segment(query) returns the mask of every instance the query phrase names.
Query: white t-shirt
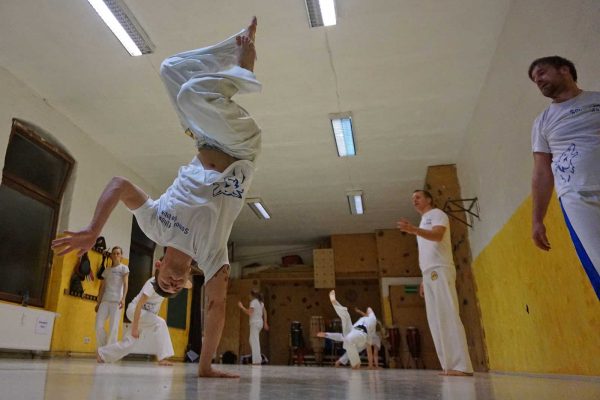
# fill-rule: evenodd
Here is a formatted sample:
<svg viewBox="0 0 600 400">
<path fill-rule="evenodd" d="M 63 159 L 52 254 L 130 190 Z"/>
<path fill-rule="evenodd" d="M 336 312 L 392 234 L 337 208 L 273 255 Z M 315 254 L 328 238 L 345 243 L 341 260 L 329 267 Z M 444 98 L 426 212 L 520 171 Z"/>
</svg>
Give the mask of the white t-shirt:
<svg viewBox="0 0 600 400">
<path fill-rule="evenodd" d="M 552 153 L 552 167 L 556 190 L 559 197 L 570 191 L 593 191 L 600 190 L 600 92 L 592 92 L 584 91 L 576 97 L 561 103 L 553 103 L 535 119 L 532 131 L 532 146 L 533 152 Z"/>
<path fill-rule="evenodd" d="M 128 266 L 121 264 L 110 268 L 106 268 L 101 275 L 104 279 L 104 293 L 102 297 L 102 302 L 118 302 L 122 299 L 124 284 L 124 277 L 130 272 Z"/>
<path fill-rule="evenodd" d="M 249 307 L 253 309 L 254 310 L 252 314 L 249 319 L 250 323 L 263 321 L 262 320 L 263 316 L 263 304 L 257 299 L 253 299 L 250 303 Z"/>
<path fill-rule="evenodd" d="M 419 261 L 420 267 L 423 272 L 434 267 L 453 267 L 454 264 L 450 236 L 450 228 L 448 216 L 440 209 L 434 208 L 422 215 L 419 228 L 428 230 L 432 230 L 434 226 L 442 226 L 446 227 L 442 240 L 439 242 L 429 240 L 417 235 L 417 240 L 419 252 Z"/>
<path fill-rule="evenodd" d="M 142 309 L 155 314 L 158 314 L 159 311 L 164 298 L 156 293 L 153 287 L 152 282 L 156 279 L 153 277 L 147 280 L 142 289 L 138 294 L 131 302 L 129 306 L 134 308 L 137 306 L 138 302 L 143 294 L 149 297 L 148 298 L 147 302 L 143 305 Z"/>
<path fill-rule="evenodd" d="M 223 173 L 204 169 L 198 158 L 194 157 L 190 164 L 180 168 L 178 176 L 174 182 L 158 200 L 149 199 L 141 207 L 132 211 L 141 229 L 148 237 L 159 245 L 173 247 L 192 257 L 204 272 L 206 282 L 224 265 L 229 263 L 227 249 L 227 242 L 234 222 L 241 210 L 254 172 L 254 164 L 246 160 L 239 160 L 230 165 Z"/>
</svg>

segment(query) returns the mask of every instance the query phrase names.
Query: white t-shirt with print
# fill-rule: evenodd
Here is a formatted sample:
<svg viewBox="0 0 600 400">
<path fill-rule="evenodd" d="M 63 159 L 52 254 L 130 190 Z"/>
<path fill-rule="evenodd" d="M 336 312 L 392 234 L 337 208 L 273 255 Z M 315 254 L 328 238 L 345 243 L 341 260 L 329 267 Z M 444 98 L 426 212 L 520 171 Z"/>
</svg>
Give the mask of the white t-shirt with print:
<svg viewBox="0 0 600 400">
<path fill-rule="evenodd" d="M 124 284 L 124 277 L 130 272 L 128 266 L 121 264 L 108 268 L 103 271 L 102 276 L 104 280 L 104 293 L 102 297 L 102 302 L 118 302 L 122 299 Z"/>
<path fill-rule="evenodd" d="M 250 323 L 262 321 L 263 317 L 263 305 L 259 300 L 255 298 L 250 303 L 249 308 L 253 308 L 253 312 L 249 319 Z"/>
<path fill-rule="evenodd" d="M 165 298 L 157 294 L 153 287 L 152 282 L 156 279 L 153 277 L 146 281 L 140 292 L 131 302 L 129 306 L 135 308 L 137 305 L 143 293 L 148 297 L 147 302 L 143 305 L 142 309 L 157 315 L 160 310 L 161 305 L 164 299 Z"/>
<path fill-rule="evenodd" d="M 448 216 L 440 209 L 434 208 L 422 215 L 419 228 L 428 230 L 432 230 L 434 226 L 442 226 L 446 227 L 442 240 L 439 242 L 429 240 L 417 235 L 417 239 L 419 254 L 419 261 L 420 267 L 423 272 L 434 267 L 453 267 L 454 265 L 450 235 L 450 228 Z"/>
<path fill-rule="evenodd" d="M 559 197 L 568 192 L 575 191 L 593 191 L 600 190 L 600 92 L 593 92 L 585 91 L 573 98 L 561 103 L 553 103 L 536 118 L 532 131 L 532 152 L 552 153 L 552 166 L 556 191 Z"/>
<path fill-rule="evenodd" d="M 148 237 L 159 245 L 173 247 L 192 257 L 204 272 L 207 281 L 224 265 L 229 263 L 227 249 L 227 242 L 234 222 L 241 210 L 254 172 L 254 164 L 247 160 L 239 160 L 233 163 L 223 173 L 204 169 L 199 159 L 195 156 L 190 164 L 180 168 L 178 176 L 174 182 L 158 200 L 149 199 L 141 207 L 132 211 L 141 229 Z"/>
</svg>

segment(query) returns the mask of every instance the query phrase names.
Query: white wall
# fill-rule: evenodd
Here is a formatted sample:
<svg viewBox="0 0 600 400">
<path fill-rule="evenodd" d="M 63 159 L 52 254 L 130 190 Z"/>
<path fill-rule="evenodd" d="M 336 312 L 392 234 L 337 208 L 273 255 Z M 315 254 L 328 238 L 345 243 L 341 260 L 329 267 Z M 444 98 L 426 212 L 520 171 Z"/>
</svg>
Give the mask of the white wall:
<svg viewBox="0 0 600 400">
<path fill-rule="evenodd" d="M 43 98 L 5 69 L 0 67 L 0 149 L 0 170 L 4 165 L 5 156 L 13 118 L 18 118 L 31 123 L 43 129 L 54 137 L 70 154 L 77 161 L 70 185 L 65 194 L 65 204 L 61 211 L 59 231 L 66 229 L 79 229 L 88 224 L 91 218 L 99 195 L 110 178 L 117 175 L 128 177 L 147 190 L 149 194 L 156 195 L 158 192 L 126 166 L 110 155 L 103 146 L 112 145 L 95 143 L 86 133 L 48 103 Z M 119 245 L 123 248 L 125 257 L 129 256 L 132 214 L 122 205 L 118 205 L 102 232 L 109 246 Z"/>
<path fill-rule="evenodd" d="M 476 222 L 470 238 L 474 258 L 486 246 L 515 210 L 529 194 L 532 163 L 530 132 L 533 120 L 551 101 L 543 97 L 527 76 L 528 67 L 535 58 L 552 55 L 560 55 L 574 62 L 578 71 L 580 87 L 587 90 L 600 90 L 600 0 L 514 0 L 512 4 L 472 120 L 468 128 L 463 147 L 457 162 L 463 197 L 478 196 L 481 209 L 481 221 Z"/>
</svg>

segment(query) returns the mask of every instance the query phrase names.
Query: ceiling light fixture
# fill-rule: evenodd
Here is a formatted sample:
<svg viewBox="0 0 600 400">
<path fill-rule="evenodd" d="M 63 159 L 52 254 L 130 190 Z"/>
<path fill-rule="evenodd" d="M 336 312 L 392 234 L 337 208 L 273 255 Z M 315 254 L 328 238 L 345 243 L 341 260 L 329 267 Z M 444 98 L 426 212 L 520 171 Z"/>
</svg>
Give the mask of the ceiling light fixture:
<svg viewBox="0 0 600 400">
<path fill-rule="evenodd" d="M 90 4 L 127 50 L 131 56 L 139 56 L 143 54 L 149 54 L 153 52 L 154 46 L 131 12 L 122 0 L 87 0 Z"/>
<path fill-rule="evenodd" d="M 360 215 L 364 214 L 363 191 L 348 191 L 347 196 L 351 215 Z"/>
<path fill-rule="evenodd" d="M 340 157 L 355 156 L 356 152 L 354 140 L 354 135 L 352 123 L 352 113 L 346 113 L 330 114 L 329 116 L 339 158 Z"/>
<path fill-rule="evenodd" d="M 306 0 L 306 5 L 309 19 L 309 23 L 311 27 L 329 26 L 336 25 L 337 22 L 335 6 L 335 0 Z"/>
<path fill-rule="evenodd" d="M 249 198 L 245 200 L 247 201 L 246 202 L 259 219 L 263 219 L 267 220 L 271 219 L 271 217 L 265 206 L 263 204 L 262 200 L 259 198 Z"/>
</svg>

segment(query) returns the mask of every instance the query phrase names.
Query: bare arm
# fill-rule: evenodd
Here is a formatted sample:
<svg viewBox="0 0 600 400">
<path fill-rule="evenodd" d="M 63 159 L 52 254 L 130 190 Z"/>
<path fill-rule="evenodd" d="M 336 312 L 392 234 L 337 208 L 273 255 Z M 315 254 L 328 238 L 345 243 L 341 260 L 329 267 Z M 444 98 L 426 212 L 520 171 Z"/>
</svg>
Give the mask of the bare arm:
<svg viewBox="0 0 600 400">
<path fill-rule="evenodd" d="M 100 304 L 102 301 L 105 289 L 105 281 L 103 280 L 100 281 L 100 285 L 99 292 L 97 298 L 97 303 L 95 307 L 95 311 L 97 312 Z"/>
<path fill-rule="evenodd" d="M 246 308 L 240 300 L 238 303 L 238 307 L 246 314 L 249 316 L 250 316 L 253 314 L 254 310 L 252 307 Z"/>
<path fill-rule="evenodd" d="M 126 179 L 121 177 L 114 177 L 107 185 L 101 195 L 96 206 L 93 218 L 87 227 L 79 231 L 65 231 L 66 236 L 62 238 L 56 239 L 52 242 L 52 248 L 61 248 L 58 255 L 63 255 L 78 249 L 78 256 L 82 255 L 92 247 L 95 243 L 110 215 L 120 200 L 130 209 L 137 209 L 148 199 L 148 195 L 138 187 Z"/>
<path fill-rule="evenodd" d="M 358 309 L 360 308 L 355 307 L 354 310 L 357 313 L 362 316 L 367 316 L 367 313 L 362 311 L 363 310 Z"/>
<path fill-rule="evenodd" d="M 443 238 L 446 228 L 445 226 L 439 225 L 433 226 L 431 230 L 423 229 L 412 225 L 409 221 L 405 219 L 401 219 L 397 224 L 398 229 L 404 232 L 425 238 L 425 239 L 437 242 L 440 242 Z"/>
<path fill-rule="evenodd" d="M 532 238 L 536 246 L 541 249 L 546 251 L 550 250 L 550 244 L 546 235 L 546 229 L 543 222 L 552 194 L 554 186 L 554 179 L 551 167 L 552 155 L 548 153 L 533 152 L 534 161 L 534 165 L 532 177 L 532 200 L 533 204 L 532 227 Z"/>
<path fill-rule="evenodd" d="M 119 308 L 123 308 L 126 300 L 126 296 L 128 291 L 128 275 L 130 274 L 125 274 L 123 278 L 123 292 L 122 297 L 119 303 Z"/>
<path fill-rule="evenodd" d="M 141 315 L 141 311 L 143 307 L 143 305 L 147 302 L 148 298 L 148 296 L 144 294 L 142 294 L 136 306 L 136 308 L 134 312 L 134 317 L 132 323 L 131 335 L 135 338 L 139 338 L 139 320 Z"/>
</svg>

